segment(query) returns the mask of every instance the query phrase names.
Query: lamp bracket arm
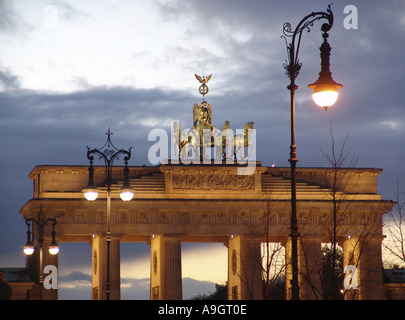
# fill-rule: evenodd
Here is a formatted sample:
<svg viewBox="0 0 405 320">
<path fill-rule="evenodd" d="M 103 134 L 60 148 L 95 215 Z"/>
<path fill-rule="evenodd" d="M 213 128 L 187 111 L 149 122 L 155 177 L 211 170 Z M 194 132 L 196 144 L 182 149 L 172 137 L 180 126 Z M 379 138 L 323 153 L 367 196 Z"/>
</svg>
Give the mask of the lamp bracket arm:
<svg viewBox="0 0 405 320">
<path fill-rule="evenodd" d="M 313 12 L 302 19 L 294 30 L 292 28 L 291 23 L 287 22 L 283 24 L 283 34 L 281 37 L 285 39 L 287 51 L 287 60 L 283 65 L 286 70 L 286 74 L 292 81 L 298 76 L 301 66 L 298 57 L 301 41 L 302 33 L 305 29 L 309 32 L 314 23 L 322 19 L 326 19 L 328 22 L 323 24 L 321 27 L 321 31 L 324 32 L 324 37 L 327 37 L 327 32 L 332 28 L 333 24 L 333 13 L 331 10 L 331 4 L 329 4 L 325 12 Z M 291 42 L 288 42 L 287 38 L 291 38 Z"/>
</svg>

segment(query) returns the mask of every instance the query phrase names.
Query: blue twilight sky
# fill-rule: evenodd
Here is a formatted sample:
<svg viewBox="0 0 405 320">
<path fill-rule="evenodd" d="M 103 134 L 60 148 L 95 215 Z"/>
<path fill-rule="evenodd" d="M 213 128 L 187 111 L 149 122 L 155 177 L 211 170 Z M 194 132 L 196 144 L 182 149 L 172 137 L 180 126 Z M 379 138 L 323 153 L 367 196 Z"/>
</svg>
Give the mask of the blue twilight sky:
<svg viewBox="0 0 405 320">
<path fill-rule="evenodd" d="M 257 132 L 257 158 L 265 165 L 288 166 L 290 137 L 288 80 L 282 66 L 287 57 L 285 43 L 281 37 L 283 22 L 291 22 L 293 27 L 311 11 L 325 11 L 330 1 L 316 0 L 299 1 L 243 0 L 102 0 L 98 1 L 84 0 L 1 0 L 0 5 L 0 167 L 1 173 L 0 266 L 24 266 L 25 261 L 21 249 L 25 242 L 26 227 L 18 210 L 32 197 L 32 184 L 27 175 L 37 164 L 87 165 L 86 146 L 102 146 L 107 128 L 112 127 L 114 144 L 123 148 L 134 147 L 130 165 L 149 165 L 148 151 L 153 142 L 148 141 L 148 133 L 157 127 L 170 132 L 170 122 L 177 119 L 183 128 L 192 127 L 192 105 L 201 101 L 194 73 L 201 75 L 213 74 L 209 84 L 210 91 L 206 98 L 213 106 L 213 124 L 221 129 L 225 120 L 229 120 L 233 129 L 242 128 L 247 121 L 254 121 Z M 306 86 L 316 80 L 320 69 L 319 47 L 322 41 L 319 22 L 315 23 L 310 33 L 304 32 L 299 58 L 303 65 L 298 79 L 296 127 L 297 137 L 298 167 L 328 166 L 320 150 L 328 151 L 331 143 L 330 132 L 332 127 L 338 147 L 348 137 L 347 146 L 360 157 L 356 167 L 383 168 L 383 173 L 378 179 L 378 191 L 387 199 L 392 199 L 397 183 L 405 190 L 405 112 L 404 101 L 405 2 L 401 0 L 341 0 L 331 5 L 336 19 L 328 40 L 332 47 L 331 68 L 335 81 L 343 84 L 337 104 L 326 112 L 312 104 L 310 91 Z M 220 282 L 226 280 L 226 248 L 221 245 L 206 244 L 198 246 L 184 245 L 183 256 L 184 265 L 183 276 L 192 280 Z M 62 244 L 60 275 L 69 295 L 73 288 L 88 290 L 88 277 L 91 261 L 89 244 Z M 133 247 L 125 243 L 122 256 L 122 273 L 127 289 L 135 281 L 149 277 L 149 248 L 146 244 Z M 195 252 L 205 253 L 204 264 L 218 266 L 210 274 L 192 272 Z M 351 4 L 357 8 L 357 16 L 350 20 L 344 10 Z M 346 28 L 357 23 L 357 29 Z"/>
</svg>

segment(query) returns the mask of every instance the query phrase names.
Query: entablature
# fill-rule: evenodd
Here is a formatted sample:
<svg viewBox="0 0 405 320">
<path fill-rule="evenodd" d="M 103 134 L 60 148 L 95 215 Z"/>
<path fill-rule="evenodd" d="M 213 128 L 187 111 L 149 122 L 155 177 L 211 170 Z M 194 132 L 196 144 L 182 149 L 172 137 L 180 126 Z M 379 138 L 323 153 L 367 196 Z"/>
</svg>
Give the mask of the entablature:
<svg viewBox="0 0 405 320">
<path fill-rule="evenodd" d="M 274 199 L 278 200 L 289 199 L 291 190 L 289 168 L 263 167 L 260 162 L 257 162 L 252 174 L 241 174 L 240 168 L 247 168 L 236 165 L 175 165 L 169 164 L 157 166 L 147 166 L 129 167 L 130 184 L 134 191 L 134 199 Z M 351 168 L 335 170 L 331 168 L 297 168 L 297 200 L 330 200 L 334 197 L 339 200 L 367 200 L 378 201 L 382 200 L 381 195 L 377 194 L 377 176 L 383 171 L 379 169 Z M 34 199 L 83 199 L 82 189 L 88 184 L 88 166 L 53 166 L 43 165 L 35 167 L 29 176 L 34 182 Z M 105 168 L 101 166 L 94 166 L 94 181 L 100 191 L 100 199 L 105 198 Z M 123 167 L 113 167 L 113 173 L 112 198 L 119 198 L 119 190 L 123 184 Z M 337 186 L 335 190 L 331 186 Z"/>
</svg>

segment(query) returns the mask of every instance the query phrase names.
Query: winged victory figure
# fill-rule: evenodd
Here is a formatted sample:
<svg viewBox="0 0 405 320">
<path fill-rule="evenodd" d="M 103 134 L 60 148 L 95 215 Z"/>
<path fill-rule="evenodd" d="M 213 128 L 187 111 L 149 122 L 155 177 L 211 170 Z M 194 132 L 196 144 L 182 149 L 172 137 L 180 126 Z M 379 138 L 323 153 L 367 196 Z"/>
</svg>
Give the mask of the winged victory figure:
<svg viewBox="0 0 405 320">
<path fill-rule="evenodd" d="M 213 74 L 211 74 L 205 78 L 205 76 L 202 77 L 196 74 L 195 75 L 196 79 L 199 80 L 200 83 L 205 84 L 209 81 L 212 75 Z"/>
</svg>

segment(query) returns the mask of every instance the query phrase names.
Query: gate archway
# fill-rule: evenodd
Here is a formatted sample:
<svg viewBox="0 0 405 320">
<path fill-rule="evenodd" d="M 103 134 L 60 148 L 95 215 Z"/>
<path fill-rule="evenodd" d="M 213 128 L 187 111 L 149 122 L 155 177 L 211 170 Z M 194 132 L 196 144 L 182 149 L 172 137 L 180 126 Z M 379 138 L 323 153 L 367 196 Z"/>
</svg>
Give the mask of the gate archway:
<svg viewBox="0 0 405 320">
<path fill-rule="evenodd" d="M 287 232 L 289 224 L 289 168 L 263 167 L 258 161 L 253 175 L 239 176 L 237 165 L 175 165 L 167 164 L 154 167 L 129 167 L 130 182 L 135 191 L 134 199 L 127 203 L 118 200 L 123 167 L 114 167 L 113 178 L 117 181 L 112 194 L 111 231 L 112 235 L 111 278 L 111 299 L 120 299 L 120 242 L 148 242 L 151 249 L 151 299 L 182 299 L 181 242 L 223 242 L 228 248 L 228 299 L 261 299 L 261 268 L 255 263 L 261 255 L 260 243 L 268 240 L 286 244 L 286 293 L 289 298 L 289 237 Z M 93 266 L 93 299 L 105 299 L 105 265 L 106 201 L 100 193 L 100 199 L 90 203 L 84 199 L 81 190 L 87 185 L 88 177 L 87 166 L 36 166 L 29 176 L 34 181 L 34 195 L 20 211 L 26 220 L 36 215 L 41 205 L 47 217 L 57 218 L 56 232 L 58 241 L 81 241 L 91 243 Z M 356 265 L 359 275 L 358 287 L 353 294 L 357 299 L 379 299 L 382 292 L 381 269 L 382 214 L 390 211 L 394 203 L 384 200 L 377 192 L 377 176 L 383 171 L 379 169 L 347 169 L 351 193 L 345 194 L 344 190 L 338 190 L 344 197 L 345 208 L 340 217 L 342 222 L 337 235 L 338 240 L 345 252 L 343 263 Z M 300 281 L 302 299 L 314 299 L 305 279 L 310 279 L 316 271 L 316 258 L 321 254 L 321 243 L 327 242 L 329 237 L 327 225 L 331 202 L 330 193 L 323 184 L 324 178 L 333 175 L 333 170 L 325 168 L 301 168 L 296 170 L 298 177 L 297 202 L 301 238 Z M 102 185 L 105 168 L 95 167 L 94 182 Z M 46 230 L 45 241 L 50 241 L 50 230 Z M 56 293 L 46 296 L 56 299 Z"/>
</svg>

